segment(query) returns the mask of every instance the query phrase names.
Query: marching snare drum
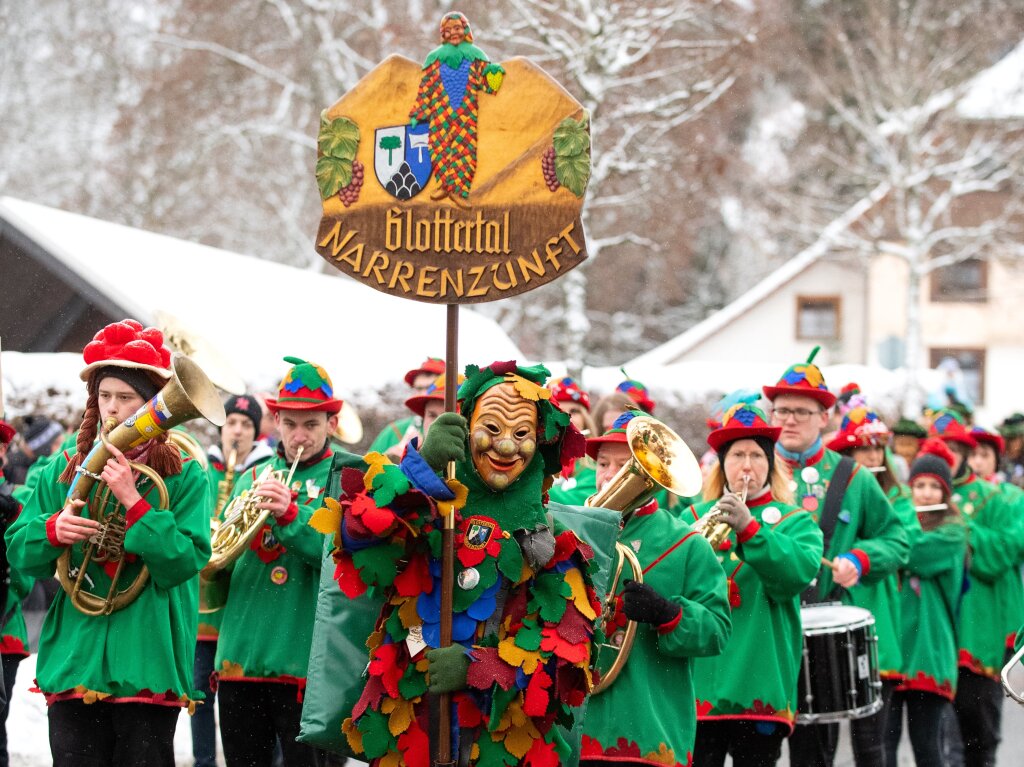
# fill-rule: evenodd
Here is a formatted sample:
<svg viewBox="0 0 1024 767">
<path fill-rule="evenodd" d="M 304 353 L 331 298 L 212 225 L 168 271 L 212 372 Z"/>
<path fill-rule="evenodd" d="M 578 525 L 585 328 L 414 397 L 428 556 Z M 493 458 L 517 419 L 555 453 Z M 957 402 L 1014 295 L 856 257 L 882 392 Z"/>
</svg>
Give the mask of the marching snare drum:
<svg viewBox="0 0 1024 767">
<path fill-rule="evenodd" d="M 877 640 L 874 616 L 866 609 L 835 604 L 807 605 L 800 609 L 803 626 L 803 659 L 798 681 L 798 706 L 797 721 L 802 724 L 818 724 L 865 717 L 876 713 L 883 705 L 877 657 Z"/>
</svg>

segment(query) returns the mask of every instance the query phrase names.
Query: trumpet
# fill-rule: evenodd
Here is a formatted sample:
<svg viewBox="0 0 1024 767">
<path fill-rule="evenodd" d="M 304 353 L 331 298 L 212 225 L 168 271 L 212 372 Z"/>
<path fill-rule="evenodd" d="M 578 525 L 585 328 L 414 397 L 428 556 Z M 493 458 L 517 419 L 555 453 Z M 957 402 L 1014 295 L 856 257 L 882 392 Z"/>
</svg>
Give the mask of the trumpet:
<svg viewBox="0 0 1024 767">
<path fill-rule="evenodd" d="M 715 551 L 727 539 L 731 531 L 730 525 L 720 520 L 720 501 L 718 501 L 693 524 L 693 529 L 705 537 Z M 753 478 L 745 474 L 742 479 L 743 485 L 742 491 L 738 494 L 741 501 L 745 503 L 747 499 L 749 484 Z"/>
<path fill-rule="evenodd" d="M 234 498 L 226 507 L 223 520 L 211 536 L 211 558 L 200 574 L 200 613 L 206 614 L 215 612 L 223 607 L 226 600 L 227 590 L 226 575 L 222 575 L 239 557 L 262 528 L 271 513 L 269 509 L 257 508 L 266 499 L 257 492 L 261 484 L 272 479 L 282 482 L 286 487 L 290 487 L 293 476 L 301 459 L 304 449 L 301 445 L 286 476 L 282 470 L 275 470 L 268 464 L 255 479 L 251 487 Z"/>
</svg>

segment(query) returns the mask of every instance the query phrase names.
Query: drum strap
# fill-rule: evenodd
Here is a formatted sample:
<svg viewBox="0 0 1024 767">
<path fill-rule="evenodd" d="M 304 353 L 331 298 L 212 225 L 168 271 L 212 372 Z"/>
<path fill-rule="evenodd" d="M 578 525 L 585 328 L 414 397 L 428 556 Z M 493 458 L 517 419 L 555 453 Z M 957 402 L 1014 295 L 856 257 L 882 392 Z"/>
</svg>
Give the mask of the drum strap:
<svg viewBox="0 0 1024 767">
<path fill-rule="evenodd" d="M 823 537 L 823 552 L 827 555 L 841 509 L 843 499 L 855 466 L 854 460 L 848 456 L 843 456 L 838 464 L 832 476 L 825 496 L 823 512 L 819 522 Z M 824 598 L 819 597 L 818 584 L 821 578 L 821 568 L 819 568 L 819 576 L 804 591 L 801 597 L 802 604 L 812 604 L 831 601 L 837 598 L 841 587 L 837 586 Z"/>
</svg>

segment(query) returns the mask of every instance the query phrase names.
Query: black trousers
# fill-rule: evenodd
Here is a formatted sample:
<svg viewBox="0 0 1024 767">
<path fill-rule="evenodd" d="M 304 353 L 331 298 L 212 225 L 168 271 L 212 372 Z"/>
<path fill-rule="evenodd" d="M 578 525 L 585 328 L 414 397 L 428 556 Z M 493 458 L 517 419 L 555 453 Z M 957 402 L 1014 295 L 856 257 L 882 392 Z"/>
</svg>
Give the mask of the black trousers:
<svg viewBox="0 0 1024 767">
<path fill-rule="evenodd" d="M 48 708 L 49 738 L 54 767 L 175 767 L 173 738 L 180 708 L 142 703 L 101 703 L 86 704 L 79 700 L 68 700 L 55 703 Z"/>
<path fill-rule="evenodd" d="M 851 743 L 856 767 L 885 767 L 885 734 L 888 708 L 897 683 L 882 680 L 882 707 L 875 715 L 850 721 Z M 797 725 L 789 740 L 790 760 L 791 767 L 832 767 L 839 741 L 839 724 L 825 724 L 821 725 Z"/>
<path fill-rule="evenodd" d="M 727 755 L 731 755 L 733 767 L 774 767 L 781 756 L 782 743 L 789 731 L 788 727 L 777 723 L 734 720 L 698 721 L 692 763 L 694 767 L 723 767 Z"/>
<path fill-rule="evenodd" d="M 22 657 L 17 655 L 2 655 L 3 684 L 6 697 L 0 710 L 0 767 L 9 767 L 8 742 L 6 728 L 6 722 L 8 717 L 10 701 L 13 693 L 18 667 Z"/>
<path fill-rule="evenodd" d="M 940 695 L 919 691 L 895 692 L 889 706 L 886 733 L 886 763 L 894 766 L 898 764 L 897 754 L 902 732 L 903 711 L 906 707 L 908 732 L 916 764 L 940 767 L 951 767 L 948 725 L 951 721 L 952 703 Z"/>
<path fill-rule="evenodd" d="M 1001 739 L 1001 712 L 1004 694 L 1000 682 L 968 671 L 961 667 L 958 677 L 958 684 L 954 704 L 962 741 L 964 767 L 995 767 L 997 750 Z"/>
<path fill-rule="evenodd" d="M 221 739 L 227 767 L 272 767 L 276 740 L 280 740 L 284 767 L 322 767 L 325 762 L 324 753 L 296 740 L 300 728 L 301 710 L 297 686 L 292 684 L 265 682 L 234 682 L 222 680 L 218 687 Z"/>
</svg>

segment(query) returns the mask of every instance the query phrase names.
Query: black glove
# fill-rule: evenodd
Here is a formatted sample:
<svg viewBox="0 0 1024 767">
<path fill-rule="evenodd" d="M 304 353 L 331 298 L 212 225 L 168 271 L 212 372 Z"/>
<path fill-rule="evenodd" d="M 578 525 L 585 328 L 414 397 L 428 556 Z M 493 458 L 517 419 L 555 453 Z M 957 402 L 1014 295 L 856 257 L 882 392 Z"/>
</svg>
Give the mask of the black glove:
<svg viewBox="0 0 1024 767">
<path fill-rule="evenodd" d="M 449 412 L 442 414 L 431 424 L 419 450 L 420 455 L 435 472 L 442 473 L 449 461 L 460 461 L 465 459 L 468 436 L 468 427 L 466 419 L 460 414 Z"/>
<path fill-rule="evenodd" d="M 20 507 L 19 503 L 10 493 L 0 490 L 0 527 L 5 527 L 13 521 L 17 517 Z"/>
<path fill-rule="evenodd" d="M 665 598 L 649 585 L 630 580 L 624 583 L 622 596 L 623 600 L 623 611 L 629 620 L 660 626 L 673 620 L 677 617 L 681 610 L 680 606 Z"/>
</svg>

